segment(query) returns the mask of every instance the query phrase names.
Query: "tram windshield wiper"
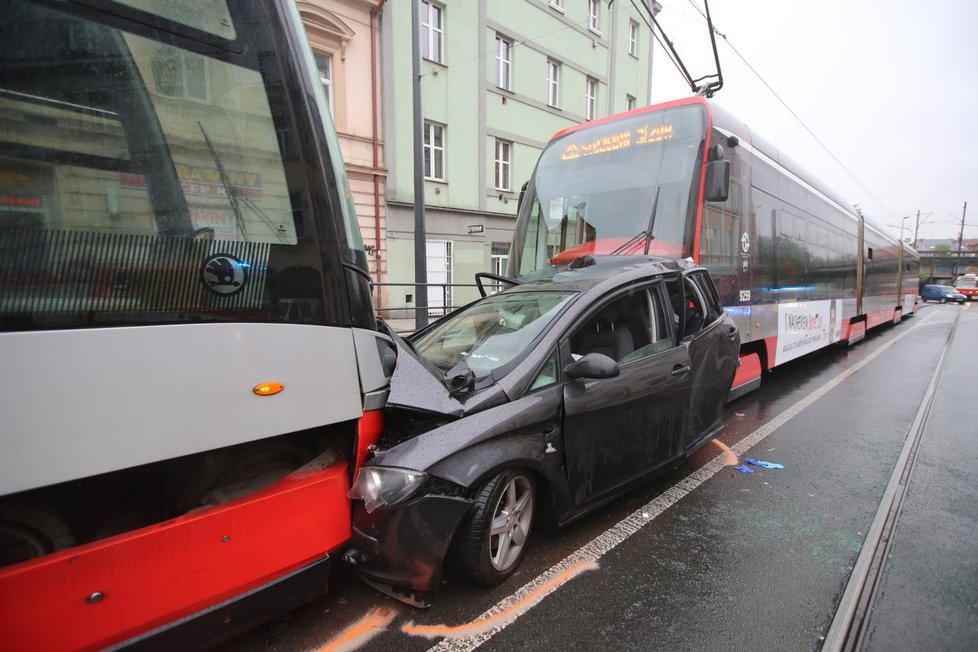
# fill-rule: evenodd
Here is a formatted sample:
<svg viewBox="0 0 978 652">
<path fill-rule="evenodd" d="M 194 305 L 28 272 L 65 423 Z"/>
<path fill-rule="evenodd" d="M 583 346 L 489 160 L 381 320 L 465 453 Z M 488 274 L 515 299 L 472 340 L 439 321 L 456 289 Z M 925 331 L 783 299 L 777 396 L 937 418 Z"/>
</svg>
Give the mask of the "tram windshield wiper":
<svg viewBox="0 0 978 652">
<path fill-rule="evenodd" d="M 645 241 L 643 254 L 648 255 L 651 242 L 654 239 L 653 230 L 657 212 L 657 206 L 661 187 L 657 187 L 656 192 L 651 210 L 647 228 L 641 231 L 611 252 L 611 255 L 619 255 L 629 250 L 638 242 L 644 238 Z"/>
<path fill-rule="evenodd" d="M 643 238 L 645 238 L 647 233 L 646 230 L 642 230 L 624 243 L 612 251 L 609 255 L 618 255 L 630 249 L 632 246 Z"/>
<path fill-rule="evenodd" d="M 250 209 L 278 240 L 289 245 L 289 241 L 284 235 L 280 229 L 276 227 L 272 220 L 252 201 L 232 185 L 226 169 L 213 143 L 207 133 L 202 122 L 198 121 L 198 125 L 216 167 L 235 219 L 236 226 L 242 240 L 248 241 L 248 234 L 241 208 L 242 204 Z"/>
<path fill-rule="evenodd" d="M 648 226 L 645 232 L 645 238 L 644 255 L 648 255 L 651 243 L 654 238 L 653 231 L 655 221 L 657 212 L 657 208 L 661 187 L 657 187 L 656 192 L 651 211 Z"/>
</svg>

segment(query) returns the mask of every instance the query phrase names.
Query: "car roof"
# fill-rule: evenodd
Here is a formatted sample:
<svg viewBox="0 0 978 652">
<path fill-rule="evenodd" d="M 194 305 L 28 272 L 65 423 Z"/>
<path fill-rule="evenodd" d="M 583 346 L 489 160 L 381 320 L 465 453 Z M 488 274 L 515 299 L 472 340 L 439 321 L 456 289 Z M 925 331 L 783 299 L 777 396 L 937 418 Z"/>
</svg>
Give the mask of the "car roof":
<svg viewBox="0 0 978 652">
<path fill-rule="evenodd" d="M 605 285 L 616 285 L 657 276 L 677 276 L 681 273 L 698 267 L 689 261 L 650 256 L 630 256 L 598 255 L 583 257 L 565 265 L 543 269 L 523 277 L 523 283 L 505 290 L 506 293 L 537 291 L 562 291 L 583 292 Z"/>
</svg>

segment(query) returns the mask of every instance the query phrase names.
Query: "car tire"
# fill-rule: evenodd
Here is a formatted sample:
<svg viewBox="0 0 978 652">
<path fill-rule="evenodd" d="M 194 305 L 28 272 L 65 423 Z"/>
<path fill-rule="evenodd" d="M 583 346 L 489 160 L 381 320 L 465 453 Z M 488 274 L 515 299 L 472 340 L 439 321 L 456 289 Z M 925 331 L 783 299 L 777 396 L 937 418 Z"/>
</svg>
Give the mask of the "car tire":
<svg viewBox="0 0 978 652">
<path fill-rule="evenodd" d="M 536 497 L 536 484 L 533 475 L 527 471 L 511 469 L 498 474 L 481 487 L 467 519 L 463 523 L 456 536 L 452 566 L 456 575 L 474 584 L 488 588 L 500 584 L 515 572 L 523 558 L 532 527 Z"/>
<path fill-rule="evenodd" d="M 945 304 L 947 300 L 947 299 L 943 297 L 938 301 L 942 304 Z"/>
</svg>

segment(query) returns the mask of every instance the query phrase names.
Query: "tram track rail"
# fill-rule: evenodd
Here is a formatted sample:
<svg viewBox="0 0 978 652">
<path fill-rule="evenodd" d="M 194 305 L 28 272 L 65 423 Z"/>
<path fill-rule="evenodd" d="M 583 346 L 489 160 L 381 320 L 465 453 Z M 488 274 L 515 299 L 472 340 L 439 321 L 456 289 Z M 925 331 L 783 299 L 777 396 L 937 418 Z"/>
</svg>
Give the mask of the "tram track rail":
<svg viewBox="0 0 978 652">
<path fill-rule="evenodd" d="M 962 312 L 958 311 L 945 339 L 941 354 L 911 426 L 860 552 L 829 629 L 821 648 L 822 652 L 854 652 L 866 649 L 872 629 L 873 610 L 879 597 L 883 578 L 916 463 L 918 453 L 938 389 L 946 367 L 950 350 Z"/>
</svg>

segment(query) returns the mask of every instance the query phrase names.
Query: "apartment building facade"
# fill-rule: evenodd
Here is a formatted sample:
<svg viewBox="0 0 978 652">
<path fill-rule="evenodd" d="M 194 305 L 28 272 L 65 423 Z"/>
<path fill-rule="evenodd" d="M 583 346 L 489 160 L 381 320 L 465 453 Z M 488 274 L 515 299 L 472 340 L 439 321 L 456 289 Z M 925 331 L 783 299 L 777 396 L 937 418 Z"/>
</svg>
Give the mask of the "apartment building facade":
<svg viewBox="0 0 978 652">
<path fill-rule="evenodd" d="M 530 177 L 541 150 L 554 133 L 574 124 L 646 105 L 650 94 L 652 49 L 649 13 L 662 8 L 653 0 L 418 0 L 420 13 L 421 83 L 423 126 L 425 231 L 428 283 L 471 284 L 476 272 L 504 272 L 522 184 Z M 388 173 L 386 188 L 386 229 L 389 278 L 408 284 L 414 282 L 414 117 L 412 109 L 412 19 L 410 2 L 387 2 L 382 11 L 383 117 Z M 439 314 L 444 307 L 463 304 L 478 296 L 476 288 L 455 288 L 454 292 L 430 287 L 427 299 L 431 314 Z M 388 306 L 414 306 L 416 290 L 408 285 L 390 288 Z"/>
<path fill-rule="evenodd" d="M 296 4 L 303 21 L 336 128 L 362 235 L 368 254 L 372 279 L 379 285 L 388 280 L 385 194 L 387 171 L 385 166 L 380 77 L 380 19 L 385 0 L 298 0 Z M 379 305 L 385 302 L 381 285 L 375 292 L 374 301 Z"/>
</svg>

